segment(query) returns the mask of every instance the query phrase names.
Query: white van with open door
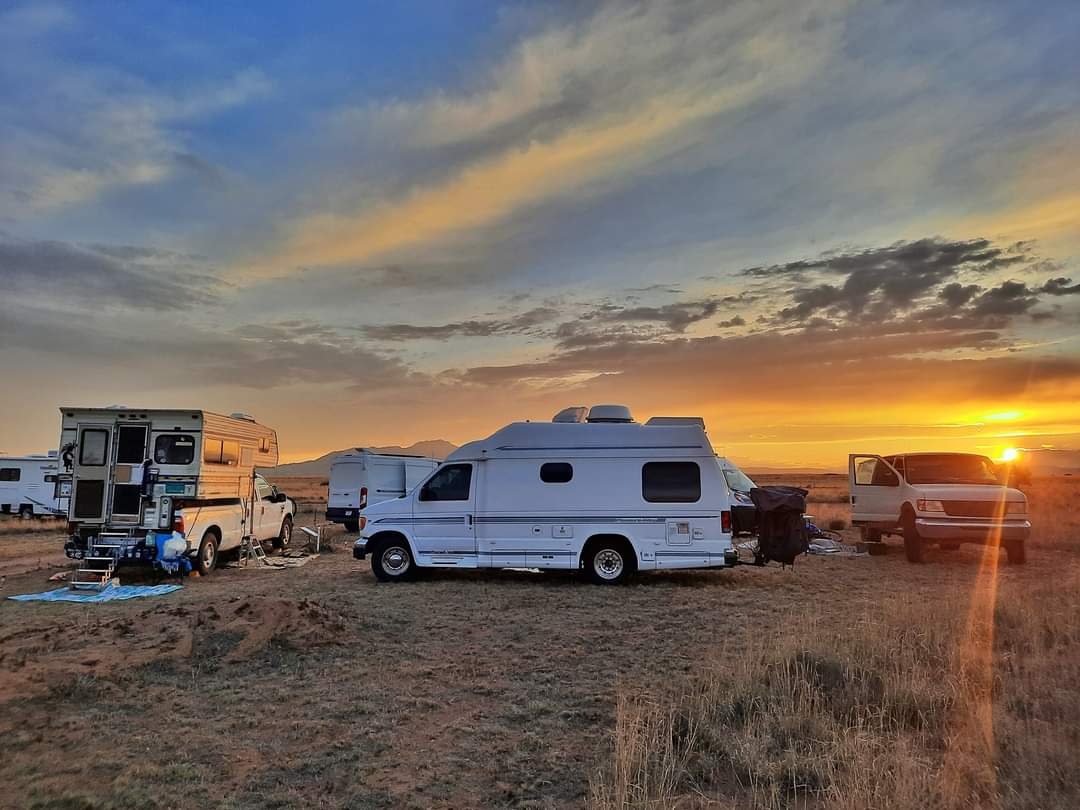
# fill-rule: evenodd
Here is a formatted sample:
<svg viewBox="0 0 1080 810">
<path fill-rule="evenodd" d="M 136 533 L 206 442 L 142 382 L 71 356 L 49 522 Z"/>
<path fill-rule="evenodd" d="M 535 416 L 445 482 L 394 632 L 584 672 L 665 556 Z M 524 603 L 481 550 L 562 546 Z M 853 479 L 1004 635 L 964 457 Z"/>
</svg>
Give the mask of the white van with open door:
<svg viewBox="0 0 1080 810">
<path fill-rule="evenodd" d="M 1021 491 L 1005 486 L 999 478 L 995 464 L 986 456 L 962 453 L 908 453 L 899 455 L 853 454 L 849 456 L 849 483 L 853 525 L 860 527 L 864 541 L 879 542 L 885 534 L 902 534 L 908 561 L 921 562 L 926 545 L 937 544 L 942 550 L 952 550 L 964 543 L 994 544 L 1004 547 L 1011 563 L 1023 563 L 1026 559 L 1026 545 L 1030 532 L 1026 497 Z"/>
<path fill-rule="evenodd" d="M 439 464 L 437 460 L 422 456 L 381 454 L 362 448 L 337 456 L 331 465 L 328 489 L 327 520 L 345 525 L 347 531 L 358 532 L 361 512 L 370 505 L 383 501 L 404 496 L 431 473 Z"/>
</svg>

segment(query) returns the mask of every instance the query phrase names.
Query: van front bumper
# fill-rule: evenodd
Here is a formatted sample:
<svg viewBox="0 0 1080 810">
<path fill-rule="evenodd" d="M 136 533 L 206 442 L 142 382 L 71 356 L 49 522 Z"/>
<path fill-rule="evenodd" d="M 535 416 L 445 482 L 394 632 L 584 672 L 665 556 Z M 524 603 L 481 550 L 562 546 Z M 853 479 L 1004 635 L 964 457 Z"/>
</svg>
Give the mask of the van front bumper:
<svg viewBox="0 0 1080 810">
<path fill-rule="evenodd" d="M 353 555 L 355 559 L 364 560 L 367 553 L 367 538 L 360 538 L 355 541 L 353 548 Z"/>
<path fill-rule="evenodd" d="M 1001 522 L 989 521 L 962 521 L 943 519 L 920 518 L 916 518 L 916 528 L 921 538 L 933 540 L 945 540 L 992 541 L 999 539 L 1003 541 L 1027 541 L 1030 534 L 1030 522 L 1026 520 Z"/>
</svg>

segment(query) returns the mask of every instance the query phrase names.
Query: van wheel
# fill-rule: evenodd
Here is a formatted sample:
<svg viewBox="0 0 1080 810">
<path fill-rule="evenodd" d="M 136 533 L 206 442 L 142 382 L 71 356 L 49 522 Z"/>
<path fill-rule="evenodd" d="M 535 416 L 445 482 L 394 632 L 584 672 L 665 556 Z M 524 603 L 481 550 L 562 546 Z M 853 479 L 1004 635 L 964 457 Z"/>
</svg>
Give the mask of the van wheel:
<svg viewBox="0 0 1080 810">
<path fill-rule="evenodd" d="M 347 532 L 354 533 L 359 531 L 359 520 L 346 520 L 343 524 Z"/>
<path fill-rule="evenodd" d="M 284 550 L 288 548 L 290 543 L 293 529 L 292 517 L 286 516 L 283 521 L 278 537 L 273 539 L 272 544 L 275 549 Z"/>
<path fill-rule="evenodd" d="M 1022 541 L 1006 541 L 1004 544 L 1009 564 L 1021 565 L 1026 563 L 1026 544 Z"/>
<path fill-rule="evenodd" d="M 924 546 L 916 528 L 914 511 L 909 508 L 905 509 L 901 519 L 906 560 L 913 563 L 922 563 L 924 559 Z"/>
<path fill-rule="evenodd" d="M 216 565 L 218 554 L 219 539 L 212 531 L 208 531 L 203 537 L 201 541 L 195 562 L 197 571 L 203 576 L 209 575 Z"/>
<path fill-rule="evenodd" d="M 396 538 L 383 542 L 372 556 L 371 563 L 371 568 L 375 578 L 382 582 L 401 581 L 411 578 L 415 572 L 415 564 L 407 542 L 402 538 Z"/>
<path fill-rule="evenodd" d="M 33 507 L 29 505 L 25 505 L 20 508 L 19 513 L 20 518 L 27 520 L 33 518 Z"/>
<path fill-rule="evenodd" d="M 585 562 L 586 571 L 594 584 L 612 585 L 625 582 L 633 570 L 633 561 L 628 555 L 627 549 L 623 543 L 602 540 L 592 546 Z"/>
</svg>

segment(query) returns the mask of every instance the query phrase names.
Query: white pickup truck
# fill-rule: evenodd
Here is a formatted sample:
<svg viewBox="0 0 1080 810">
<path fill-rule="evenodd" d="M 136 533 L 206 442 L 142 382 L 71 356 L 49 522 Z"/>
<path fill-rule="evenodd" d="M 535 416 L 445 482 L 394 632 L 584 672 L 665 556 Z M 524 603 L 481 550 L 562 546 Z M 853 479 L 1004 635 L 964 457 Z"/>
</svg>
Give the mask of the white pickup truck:
<svg viewBox="0 0 1080 810">
<path fill-rule="evenodd" d="M 1023 564 L 1026 558 L 1026 545 L 1030 532 L 1026 496 L 1018 490 L 1006 486 L 1000 481 L 994 463 L 986 456 L 960 453 L 910 453 L 897 455 L 853 454 L 849 456 L 849 477 L 852 524 L 861 528 L 864 541 L 880 541 L 883 535 L 899 533 L 903 536 L 907 560 L 922 563 L 925 546 L 935 543 L 943 550 L 954 550 L 962 543 L 1003 545 L 1010 563 Z"/>
</svg>

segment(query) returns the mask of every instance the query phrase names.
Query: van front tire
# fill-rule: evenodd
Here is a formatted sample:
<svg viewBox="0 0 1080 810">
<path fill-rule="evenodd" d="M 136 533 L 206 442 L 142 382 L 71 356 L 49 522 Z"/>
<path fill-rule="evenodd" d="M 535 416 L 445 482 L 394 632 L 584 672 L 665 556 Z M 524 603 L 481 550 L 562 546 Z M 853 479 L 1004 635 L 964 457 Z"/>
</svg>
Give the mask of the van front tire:
<svg viewBox="0 0 1080 810">
<path fill-rule="evenodd" d="M 416 571 L 416 566 L 407 541 L 403 538 L 391 538 L 378 544 L 371 558 L 371 569 L 377 580 L 384 582 L 404 581 L 412 578 Z"/>
<path fill-rule="evenodd" d="M 284 550 L 288 548 L 290 543 L 293 529 L 293 522 L 291 517 L 286 516 L 282 523 L 278 538 L 273 539 L 272 544 L 275 549 Z"/>
<path fill-rule="evenodd" d="M 924 545 L 916 527 L 916 519 L 914 511 L 908 506 L 904 511 L 901 521 L 906 560 L 912 563 L 922 563 L 924 559 Z"/>
</svg>

